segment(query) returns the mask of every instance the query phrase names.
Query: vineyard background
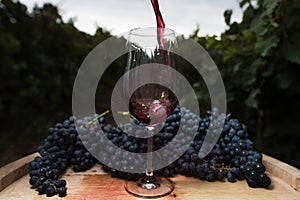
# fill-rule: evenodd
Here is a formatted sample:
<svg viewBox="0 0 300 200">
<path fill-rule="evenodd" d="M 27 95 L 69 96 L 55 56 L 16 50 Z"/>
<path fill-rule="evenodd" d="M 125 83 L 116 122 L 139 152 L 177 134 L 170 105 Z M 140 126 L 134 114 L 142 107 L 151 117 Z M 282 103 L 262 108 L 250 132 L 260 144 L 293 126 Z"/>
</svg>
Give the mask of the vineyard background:
<svg viewBox="0 0 300 200">
<path fill-rule="evenodd" d="M 244 9 L 243 18 L 240 23 L 231 21 L 232 10 L 225 10 L 224 19 L 229 28 L 219 36 L 200 36 L 201 30 L 197 29 L 189 36 L 206 48 L 219 68 L 223 77 L 226 89 L 228 101 L 228 111 L 233 116 L 239 119 L 247 125 L 250 133 L 250 137 L 254 140 L 256 149 L 300 168 L 300 148 L 297 144 L 300 139 L 299 125 L 300 95 L 300 1 L 294 0 L 240 0 L 239 4 Z M 73 83 L 78 69 L 88 52 L 111 35 L 104 27 L 98 27 L 94 36 L 77 30 L 72 19 L 64 21 L 57 7 L 50 4 L 45 4 L 41 7 L 35 7 L 32 12 L 27 11 L 26 6 L 17 1 L 7 0 L 0 0 L 0 7 L 0 128 L 0 166 L 35 151 L 46 137 L 48 128 L 71 115 L 71 99 Z M 109 106 L 104 99 L 113 86 L 112 84 L 121 72 L 122 58 L 115 62 L 107 72 L 108 78 L 103 80 L 101 88 L 104 92 L 97 94 L 97 111 L 102 112 Z M 209 102 L 209 96 L 203 83 L 182 65 L 181 67 L 186 76 L 190 76 L 200 102 Z M 209 109 L 208 104 L 203 103 L 202 110 Z"/>
</svg>

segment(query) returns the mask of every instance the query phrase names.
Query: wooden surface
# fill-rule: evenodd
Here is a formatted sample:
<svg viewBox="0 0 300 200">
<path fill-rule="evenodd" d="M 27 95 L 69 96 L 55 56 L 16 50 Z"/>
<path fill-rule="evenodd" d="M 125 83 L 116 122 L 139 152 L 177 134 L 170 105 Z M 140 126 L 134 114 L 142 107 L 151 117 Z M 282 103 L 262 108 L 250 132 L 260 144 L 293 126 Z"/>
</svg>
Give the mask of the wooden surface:
<svg viewBox="0 0 300 200">
<path fill-rule="evenodd" d="M 181 200 L 186 199 L 191 200 L 195 199 L 208 200 L 267 200 L 300 200 L 300 172 L 299 170 L 268 156 L 264 155 L 263 161 L 272 180 L 272 184 L 269 189 L 250 189 L 245 181 L 239 181 L 235 183 L 223 182 L 212 182 L 201 181 L 195 178 L 189 178 L 182 176 L 177 176 L 171 179 L 175 182 L 175 190 L 169 195 L 159 200 Z M 49 198 L 44 195 L 38 195 L 34 189 L 30 189 L 29 178 L 26 168 L 28 164 L 36 155 L 36 154 L 22 159 L 1 168 L 1 187 L 9 185 L 0 192 L 0 200 L 5 200 L 26 199 L 24 200 L 47 199 L 94 200 L 98 199 L 113 200 L 132 200 L 139 199 L 128 194 L 124 189 L 124 180 L 113 178 L 102 172 L 101 168 L 98 164 L 88 171 L 79 173 L 75 173 L 69 169 L 62 178 L 67 179 L 68 194 L 64 199 L 57 196 Z M 19 177 L 25 174 L 25 176 Z"/>
<path fill-rule="evenodd" d="M 0 168 L 0 191 L 1 191 L 6 187 L 23 176 L 29 172 L 29 164 L 35 157 L 39 155 L 38 153 L 35 153 L 11 163 L 4 166 Z"/>
<path fill-rule="evenodd" d="M 300 193 L 300 170 L 280 161 L 277 160 L 271 157 L 264 155 L 263 162 L 268 172 L 273 175 L 277 177 L 282 180 L 294 189 Z"/>
</svg>

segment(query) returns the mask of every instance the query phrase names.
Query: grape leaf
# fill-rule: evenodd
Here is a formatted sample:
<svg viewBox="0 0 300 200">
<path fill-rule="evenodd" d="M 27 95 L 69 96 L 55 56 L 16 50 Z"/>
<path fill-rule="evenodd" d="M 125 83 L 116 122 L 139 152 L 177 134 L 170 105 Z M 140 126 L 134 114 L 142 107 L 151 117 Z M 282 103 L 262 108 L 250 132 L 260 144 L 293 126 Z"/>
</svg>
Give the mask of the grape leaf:
<svg viewBox="0 0 300 200">
<path fill-rule="evenodd" d="M 262 38 L 258 40 L 255 46 L 255 51 L 261 55 L 261 56 L 265 57 L 270 55 L 271 51 L 274 47 L 277 47 L 279 40 L 280 39 L 275 36 L 272 36 L 265 39 Z"/>
<path fill-rule="evenodd" d="M 266 0 L 263 2 L 263 6 L 266 10 L 266 15 L 272 15 L 272 14 L 276 8 L 279 4 L 280 2 L 281 4 L 281 0 Z"/>
<path fill-rule="evenodd" d="M 247 106 L 252 107 L 258 109 L 258 102 L 257 97 L 260 95 L 261 91 L 260 89 L 255 89 L 253 90 L 252 90 L 250 94 L 246 100 L 245 102 Z"/>
</svg>

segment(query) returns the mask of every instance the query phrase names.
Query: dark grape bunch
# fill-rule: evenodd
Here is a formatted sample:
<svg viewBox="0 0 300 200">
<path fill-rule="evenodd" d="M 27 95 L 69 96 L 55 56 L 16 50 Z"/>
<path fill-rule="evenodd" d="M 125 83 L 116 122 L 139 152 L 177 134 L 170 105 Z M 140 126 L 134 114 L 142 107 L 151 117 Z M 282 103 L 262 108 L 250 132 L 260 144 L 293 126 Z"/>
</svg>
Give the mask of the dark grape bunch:
<svg viewBox="0 0 300 200">
<path fill-rule="evenodd" d="M 165 176 L 171 177 L 177 174 L 196 177 L 202 180 L 212 181 L 221 181 L 226 179 L 230 182 L 235 182 L 238 180 L 246 180 L 249 186 L 254 188 L 259 187 L 267 188 L 271 184 L 271 180 L 265 173 L 265 168 L 262 163 L 262 154 L 253 150 L 253 143 L 248 137 L 247 127 L 238 120 L 219 113 L 217 109 L 208 112 L 204 118 L 200 118 L 187 109 L 177 107 L 174 111 L 166 120 L 163 128 L 153 138 L 153 151 L 159 149 L 168 144 L 172 140 L 176 140 L 175 143 L 180 149 L 181 144 L 190 139 L 185 133 L 194 133 L 194 139 L 186 152 L 173 163 L 155 172 Z M 131 122 L 120 127 L 115 127 L 109 124 L 104 125 L 104 117 L 96 115 L 77 120 L 72 116 L 62 123 L 57 123 L 54 128 L 49 129 L 48 136 L 45 140 L 43 145 L 37 148 L 40 156 L 35 158 L 30 164 L 30 179 L 29 181 L 33 188 L 37 190 L 39 194 L 45 194 L 49 197 L 58 194 L 61 198 L 67 194 L 66 181 L 59 179 L 69 166 L 76 172 L 84 171 L 94 166 L 98 162 L 84 146 L 89 145 L 89 149 L 96 149 L 99 144 L 99 138 L 105 136 L 115 145 L 130 152 L 141 153 L 147 152 L 147 140 L 143 138 L 137 138 L 127 133 L 135 133 L 137 136 L 142 129 L 134 129 L 133 123 L 144 126 L 136 120 L 132 119 Z M 225 119 L 225 123 L 222 128 L 222 132 L 217 144 L 215 144 L 211 152 L 202 159 L 198 156 L 205 137 L 208 131 L 209 127 L 213 127 L 209 134 L 215 134 L 215 132 L 221 125 L 220 120 Z M 101 154 L 103 161 L 112 161 L 121 166 L 128 167 L 133 162 L 138 162 L 133 160 L 128 163 L 121 163 L 127 155 L 116 155 L 109 146 Z M 113 177 L 131 180 L 135 180 L 144 175 L 124 172 L 102 165 L 104 170 Z M 162 155 L 162 160 L 167 160 L 169 158 Z M 211 124 L 213 118 L 216 124 Z M 88 144 L 82 145 L 88 139 Z M 179 126 L 183 126 L 180 133 Z M 78 135 L 78 131 L 85 134 Z M 78 130 L 76 130 L 75 121 L 77 124 Z"/>
<path fill-rule="evenodd" d="M 36 157 L 30 164 L 30 172 L 29 174 L 30 178 L 29 183 L 37 190 L 39 194 L 45 194 L 49 197 L 53 196 L 57 194 L 61 197 L 66 196 L 67 193 L 66 182 L 65 180 L 59 180 L 59 178 L 66 170 L 70 165 L 75 172 L 81 171 L 85 171 L 93 166 L 96 162 L 93 156 L 87 151 L 82 142 L 78 134 L 76 129 L 74 117 L 71 116 L 70 118 L 66 120 L 62 123 L 57 123 L 54 128 L 50 128 L 48 132 L 48 137 L 45 139 L 44 144 L 37 149 L 40 154 L 40 157 Z M 98 121 L 102 121 L 102 119 Z"/>
<path fill-rule="evenodd" d="M 224 125 L 222 131 L 221 136 L 211 152 L 203 159 L 199 159 L 198 154 L 207 132 L 209 126 L 218 128 L 218 124 L 214 125 L 210 124 L 212 117 L 216 116 L 222 118 L 216 109 L 211 112 L 208 112 L 206 117 L 200 120 L 199 127 L 193 142 L 185 154 L 180 157 L 176 162 L 166 168 L 161 170 L 161 173 L 166 176 L 173 175 L 169 173 L 175 168 L 175 174 L 180 174 L 197 177 L 202 180 L 213 181 L 226 179 L 230 182 L 234 182 L 237 180 L 246 180 L 249 186 L 254 188 L 259 187 L 267 187 L 271 184 L 271 180 L 265 173 L 265 168 L 262 163 L 262 154 L 254 151 L 253 148 L 253 142 L 248 138 L 247 127 L 236 119 L 233 119 L 228 116 L 226 116 Z M 214 134 L 213 130 L 210 134 Z"/>
</svg>

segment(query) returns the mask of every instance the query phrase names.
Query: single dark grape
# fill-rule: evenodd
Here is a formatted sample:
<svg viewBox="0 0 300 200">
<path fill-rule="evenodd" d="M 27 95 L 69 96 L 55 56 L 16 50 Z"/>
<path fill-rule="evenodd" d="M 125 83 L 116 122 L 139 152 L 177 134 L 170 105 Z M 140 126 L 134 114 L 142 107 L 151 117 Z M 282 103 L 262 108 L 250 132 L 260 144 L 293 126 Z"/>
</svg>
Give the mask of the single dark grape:
<svg viewBox="0 0 300 200">
<path fill-rule="evenodd" d="M 227 175 L 227 180 L 230 182 L 236 182 L 236 178 L 234 174 L 230 172 L 228 172 Z"/>
<path fill-rule="evenodd" d="M 64 187 L 59 187 L 58 189 L 57 187 L 57 192 L 60 197 L 62 197 L 66 196 L 67 192 L 67 189 Z"/>
<path fill-rule="evenodd" d="M 45 192 L 47 196 L 47 197 L 51 197 L 55 195 L 56 193 L 55 188 L 54 187 L 50 185 L 48 188 L 46 188 Z"/>
</svg>

